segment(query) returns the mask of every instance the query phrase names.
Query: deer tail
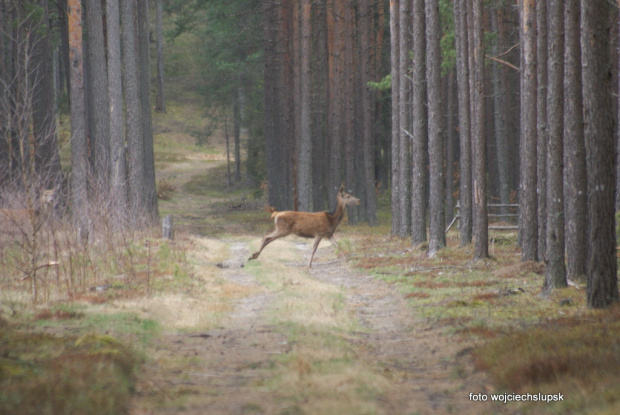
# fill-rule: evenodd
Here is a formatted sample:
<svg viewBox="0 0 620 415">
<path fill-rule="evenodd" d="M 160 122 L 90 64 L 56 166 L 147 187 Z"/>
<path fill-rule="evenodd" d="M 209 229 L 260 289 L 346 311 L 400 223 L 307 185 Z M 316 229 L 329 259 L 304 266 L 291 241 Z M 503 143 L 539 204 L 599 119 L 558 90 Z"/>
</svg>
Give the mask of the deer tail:
<svg viewBox="0 0 620 415">
<path fill-rule="evenodd" d="M 271 213 L 271 219 L 275 218 L 274 217 L 278 212 L 275 207 L 269 206 L 267 206 L 263 209 L 269 213 Z"/>
</svg>

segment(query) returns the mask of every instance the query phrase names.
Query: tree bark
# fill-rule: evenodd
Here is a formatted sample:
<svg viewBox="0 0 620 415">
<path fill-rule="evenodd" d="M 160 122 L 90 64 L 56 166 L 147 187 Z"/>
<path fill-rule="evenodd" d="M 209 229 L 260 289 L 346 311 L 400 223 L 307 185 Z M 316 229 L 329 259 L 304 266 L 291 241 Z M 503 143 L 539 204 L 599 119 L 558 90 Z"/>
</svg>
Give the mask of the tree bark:
<svg viewBox="0 0 620 415">
<path fill-rule="evenodd" d="M 303 0 L 302 4 L 301 19 L 301 25 L 300 77 L 301 96 L 300 99 L 300 131 L 298 153 L 298 179 L 299 209 L 302 211 L 310 211 L 312 208 L 313 198 L 312 151 L 311 118 L 311 75 L 310 70 L 311 36 L 311 0 Z"/>
<path fill-rule="evenodd" d="M 444 154 L 445 148 L 444 125 L 444 117 L 442 105 L 441 76 L 440 21 L 438 0 L 425 0 L 426 23 L 426 71 L 428 106 L 429 173 L 430 183 L 429 202 L 429 245 L 428 252 L 429 256 L 433 256 L 446 245 L 445 230 L 445 199 Z"/>
<path fill-rule="evenodd" d="M 138 3 L 138 47 L 139 53 L 140 85 L 139 89 L 140 93 L 141 115 L 143 139 L 144 163 L 144 196 L 146 204 L 146 213 L 150 222 L 155 223 L 159 223 L 158 200 L 155 176 L 154 154 L 153 141 L 152 118 L 150 96 L 150 63 L 149 40 L 149 0 L 140 0 Z"/>
<path fill-rule="evenodd" d="M 547 216 L 547 145 L 548 135 L 547 106 L 548 88 L 547 84 L 548 70 L 548 62 L 547 5 L 548 1 L 538 1 L 536 4 L 536 36 L 537 46 L 536 50 L 537 78 L 537 147 L 537 192 L 538 198 L 537 203 L 538 243 L 537 241 L 538 257 L 541 260 L 546 260 Z"/>
<path fill-rule="evenodd" d="M 157 64 L 157 90 L 155 111 L 159 112 L 166 113 L 165 90 L 164 52 L 163 25 L 162 17 L 163 15 L 163 0 L 156 0 L 156 42 Z"/>
<path fill-rule="evenodd" d="M 392 94 L 391 101 L 392 116 L 391 123 L 391 207 L 392 215 L 392 235 L 399 235 L 401 227 L 401 218 L 399 192 L 400 194 L 400 175 L 402 171 L 400 168 L 400 113 L 399 109 L 400 103 L 400 83 L 401 79 L 400 75 L 399 22 L 399 4 L 397 0 L 390 0 L 390 25 L 391 47 L 391 76 L 392 86 L 391 90 Z"/>
<path fill-rule="evenodd" d="M 89 126 L 90 138 L 90 156 L 94 177 L 96 196 L 106 200 L 109 186 L 110 168 L 110 130 L 109 95 L 107 67 L 103 28 L 103 16 L 100 0 L 86 0 L 85 4 L 86 14 L 86 24 L 88 35 L 87 57 L 89 62 L 87 66 L 89 70 L 87 83 L 90 98 L 88 102 L 91 106 L 88 110 L 88 120 L 93 124 Z"/>
<path fill-rule="evenodd" d="M 413 67 L 412 116 L 413 120 L 412 131 L 412 174 L 411 217 L 412 225 L 411 230 L 413 247 L 427 241 L 427 231 L 426 222 L 427 212 L 428 166 L 429 149 L 428 144 L 428 126 L 426 64 L 426 43 L 425 0 L 414 0 L 413 5 Z"/>
<path fill-rule="evenodd" d="M 523 0 L 521 4 L 521 37 L 522 41 L 521 78 L 521 112 L 520 140 L 521 144 L 520 153 L 521 178 L 520 183 L 520 234 L 522 253 L 521 257 L 522 261 L 538 261 L 537 212 L 537 196 L 536 192 L 537 180 L 536 168 L 537 163 L 536 104 L 536 53 L 535 0 Z"/>
<path fill-rule="evenodd" d="M 484 67 L 485 63 L 484 48 L 483 9 L 482 0 L 473 0 L 472 8 L 473 12 L 474 68 L 473 74 L 474 82 L 474 89 L 472 93 L 474 104 L 473 125 L 472 156 L 474 164 L 472 177 L 473 181 L 473 204 L 474 224 L 473 233 L 475 237 L 474 254 L 474 259 L 488 258 L 488 226 L 487 209 L 486 156 L 485 115 L 484 88 Z"/>
<path fill-rule="evenodd" d="M 141 115 L 139 69 L 139 59 L 137 43 L 135 22 L 137 21 L 137 15 L 136 0 L 120 0 L 121 10 L 122 42 L 123 77 L 123 87 L 125 102 L 125 124 L 128 158 L 128 182 L 130 213 L 133 225 L 138 225 L 138 220 L 145 211 L 146 203 L 144 191 L 146 187 L 145 180 L 145 171 L 143 125 Z"/>
<path fill-rule="evenodd" d="M 71 194 L 73 219 L 80 239 L 85 239 L 88 234 L 88 210 L 87 173 L 88 168 L 87 157 L 87 148 L 85 132 L 84 97 L 82 43 L 82 12 L 80 0 L 68 0 L 68 24 L 71 77 L 71 145 Z"/>
<path fill-rule="evenodd" d="M 587 232 L 587 210 L 586 155 L 584 137 L 582 94 L 581 61 L 580 34 L 579 28 L 580 22 L 580 9 L 579 0 L 567 0 L 565 12 L 565 43 L 564 88 L 565 92 L 564 111 L 564 135 L 565 139 L 564 156 L 565 163 L 566 225 L 566 239 L 567 277 L 572 280 L 584 280 L 586 274 L 587 240 L 584 236 Z"/>
<path fill-rule="evenodd" d="M 124 121 L 123 114 L 123 95 L 121 49 L 121 40 L 119 0 L 106 0 L 106 14 L 108 55 L 108 82 L 110 106 L 109 112 L 110 116 L 110 159 L 111 164 L 110 191 L 115 212 L 123 226 L 128 216 L 127 179 L 125 152 L 125 138 L 123 126 Z"/>
<path fill-rule="evenodd" d="M 454 0 L 454 9 L 456 42 L 457 76 L 459 109 L 460 163 L 459 216 L 460 245 L 465 246 L 470 244 L 472 240 L 472 209 L 471 174 L 471 113 L 469 79 L 468 50 L 467 23 L 465 0 Z"/>
<path fill-rule="evenodd" d="M 564 57 L 564 0 L 550 0 L 549 5 L 549 44 L 547 107 L 548 130 L 547 135 L 547 203 L 546 220 L 547 224 L 546 245 L 547 249 L 545 275 L 544 292 L 548 294 L 552 289 L 567 287 L 565 267 L 564 243 L 563 148 L 563 111 L 564 93 L 563 89 Z"/>
<path fill-rule="evenodd" d="M 610 11 L 609 2 L 602 0 L 581 0 L 581 37 L 584 121 L 585 128 L 584 133 L 586 148 L 588 195 L 588 255 L 587 270 L 588 274 L 587 301 L 589 307 L 596 308 L 606 307 L 618 301 L 618 287 L 615 224 L 614 193 L 615 186 L 613 121 L 611 99 L 611 88 L 608 70 L 610 63 L 609 53 L 608 18 Z"/>
</svg>

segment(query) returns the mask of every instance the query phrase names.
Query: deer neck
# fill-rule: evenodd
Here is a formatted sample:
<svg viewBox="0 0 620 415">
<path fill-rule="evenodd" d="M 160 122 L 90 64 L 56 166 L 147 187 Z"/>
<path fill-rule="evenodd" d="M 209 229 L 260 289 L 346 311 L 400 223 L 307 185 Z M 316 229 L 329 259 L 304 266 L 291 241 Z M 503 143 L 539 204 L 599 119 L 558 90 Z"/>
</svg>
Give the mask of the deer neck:
<svg viewBox="0 0 620 415">
<path fill-rule="evenodd" d="M 332 220 L 334 227 L 338 225 L 341 221 L 345 214 L 345 205 L 339 201 L 336 207 L 332 213 L 328 214 Z"/>
</svg>

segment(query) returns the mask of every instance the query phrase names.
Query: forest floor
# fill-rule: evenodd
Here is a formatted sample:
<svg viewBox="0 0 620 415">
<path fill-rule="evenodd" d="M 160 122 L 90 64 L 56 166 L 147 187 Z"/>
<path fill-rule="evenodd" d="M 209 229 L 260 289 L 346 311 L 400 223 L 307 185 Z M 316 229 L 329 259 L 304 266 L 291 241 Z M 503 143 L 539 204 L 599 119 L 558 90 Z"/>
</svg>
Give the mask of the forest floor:
<svg viewBox="0 0 620 415">
<path fill-rule="evenodd" d="M 208 309 L 213 299 L 196 292 L 185 293 L 183 298 L 162 295 L 138 302 L 117 303 L 123 310 L 140 309 L 145 318 L 154 318 L 165 309 L 174 322 L 147 345 L 147 362 L 140 376 L 131 414 L 433 414 L 498 412 L 491 404 L 470 401 L 469 393 L 488 393 L 489 382 L 483 373 L 474 369 L 471 354 L 472 344 L 448 337 L 442 327 L 435 327 L 408 305 L 403 294 L 393 286 L 352 268 L 327 242 L 322 242 L 310 271 L 305 267 L 311 242 L 293 237 L 273 242 L 256 261 L 246 261 L 261 239 L 262 234 L 240 235 L 236 231 L 234 236 L 223 239 L 192 235 L 190 259 L 196 269 L 194 278 L 208 286 L 219 285 L 224 297 L 228 295 L 232 300 L 220 310 L 218 317 L 206 323 L 194 315 Z M 209 218 L 208 206 L 219 206 L 204 191 L 185 196 L 178 194 L 168 205 L 164 202 L 161 210 L 186 208 L 176 212 L 187 229 L 199 229 L 204 223 L 190 224 L 199 209 Z M 170 164 L 160 171 L 160 176 L 178 189 L 186 188 L 198 172 L 206 174 L 207 166 L 221 167 L 222 160 L 189 160 Z"/>
</svg>

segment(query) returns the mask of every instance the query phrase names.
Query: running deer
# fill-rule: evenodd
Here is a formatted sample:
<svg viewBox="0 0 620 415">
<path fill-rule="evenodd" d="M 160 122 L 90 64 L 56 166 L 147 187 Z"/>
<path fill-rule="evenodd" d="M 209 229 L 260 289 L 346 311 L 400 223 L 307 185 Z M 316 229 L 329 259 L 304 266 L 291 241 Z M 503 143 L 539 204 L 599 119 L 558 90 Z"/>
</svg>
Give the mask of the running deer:
<svg viewBox="0 0 620 415">
<path fill-rule="evenodd" d="M 345 207 L 351 205 L 360 205 L 360 200 L 344 191 L 344 186 L 341 186 L 337 197 L 337 206 L 333 212 L 318 212 L 314 213 L 291 211 L 273 212 L 271 216 L 275 223 L 275 230 L 265 236 L 258 251 L 253 254 L 248 260 L 256 259 L 267 245 L 277 239 L 288 235 L 292 233 L 298 236 L 308 238 L 315 238 L 313 245 L 312 252 L 308 266 L 310 269 L 314 255 L 321 240 L 326 236 L 342 253 L 342 250 L 333 235 L 337 227 L 345 215 Z"/>
</svg>

